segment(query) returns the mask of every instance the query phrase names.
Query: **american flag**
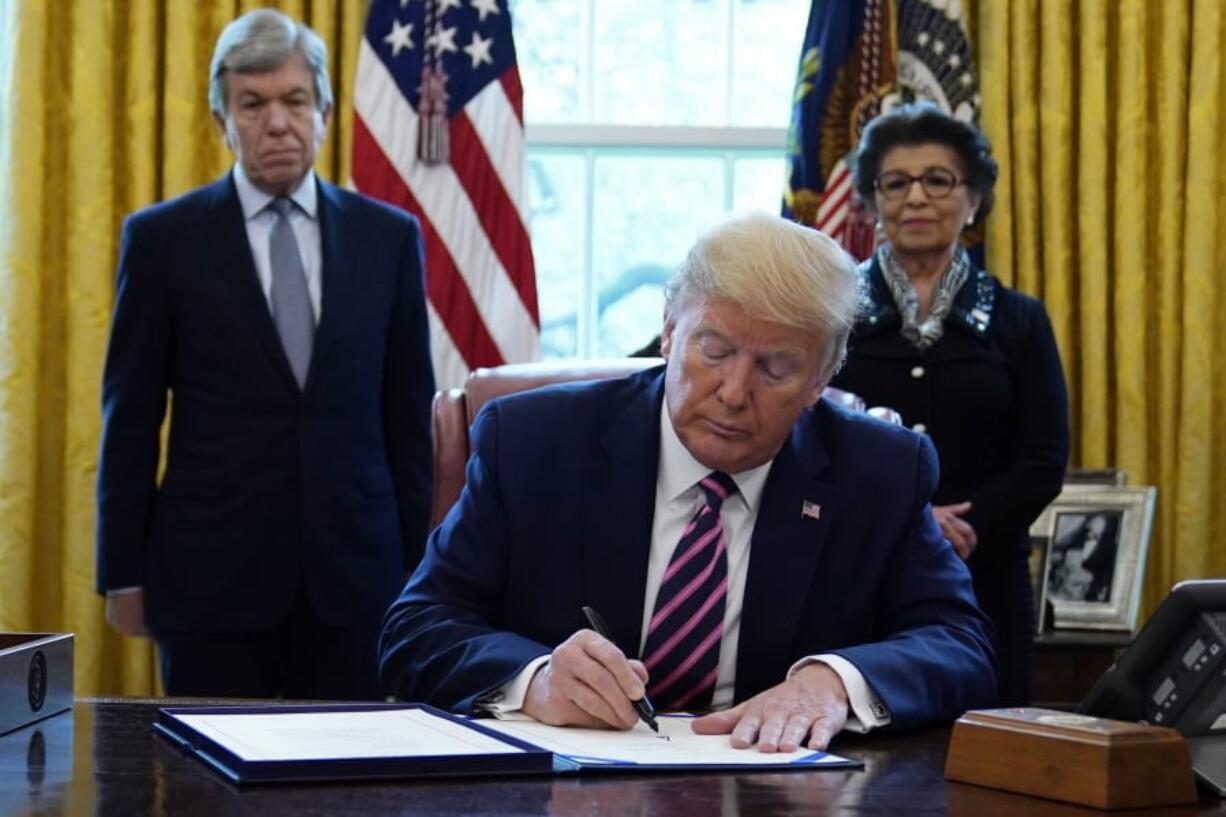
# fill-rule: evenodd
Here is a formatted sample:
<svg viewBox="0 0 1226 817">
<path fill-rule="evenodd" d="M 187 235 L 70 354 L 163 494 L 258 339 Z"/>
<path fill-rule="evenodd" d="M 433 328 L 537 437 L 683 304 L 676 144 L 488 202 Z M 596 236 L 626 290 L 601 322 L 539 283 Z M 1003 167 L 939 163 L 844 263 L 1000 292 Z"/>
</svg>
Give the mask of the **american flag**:
<svg viewBox="0 0 1226 817">
<path fill-rule="evenodd" d="M 522 94 L 506 0 L 373 0 L 358 58 L 354 98 L 353 185 L 360 191 L 410 211 L 422 221 L 435 378 L 441 389 L 461 385 L 468 372 L 476 367 L 537 359 L 539 348 L 539 317 L 524 178 L 524 139 Z"/>
<path fill-rule="evenodd" d="M 816 520 L 820 519 L 821 505 L 808 500 L 802 501 L 801 517 Z"/>
</svg>

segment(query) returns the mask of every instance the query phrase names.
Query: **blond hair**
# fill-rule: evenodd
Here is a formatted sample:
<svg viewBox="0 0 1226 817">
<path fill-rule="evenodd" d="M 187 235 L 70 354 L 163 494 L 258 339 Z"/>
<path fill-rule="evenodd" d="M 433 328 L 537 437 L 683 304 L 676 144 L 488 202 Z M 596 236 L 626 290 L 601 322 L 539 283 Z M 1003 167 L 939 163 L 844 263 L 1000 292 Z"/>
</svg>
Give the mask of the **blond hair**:
<svg viewBox="0 0 1226 817">
<path fill-rule="evenodd" d="M 731 301 L 744 310 L 750 317 L 811 332 L 827 345 L 823 370 L 833 373 L 844 359 L 847 339 L 862 303 L 860 278 L 854 261 L 834 240 L 819 231 L 764 213 L 754 213 L 729 219 L 700 236 L 668 284 L 665 298 L 670 310 L 679 311 L 695 300 L 718 298 Z"/>
</svg>

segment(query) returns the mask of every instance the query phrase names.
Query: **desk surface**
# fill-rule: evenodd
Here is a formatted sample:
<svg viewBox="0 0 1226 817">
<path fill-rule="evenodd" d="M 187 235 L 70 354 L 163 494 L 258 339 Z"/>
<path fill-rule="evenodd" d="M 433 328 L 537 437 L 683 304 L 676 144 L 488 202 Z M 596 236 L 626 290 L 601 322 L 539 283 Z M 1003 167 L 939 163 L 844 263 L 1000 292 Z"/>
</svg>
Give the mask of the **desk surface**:
<svg viewBox="0 0 1226 817">
<path fill-rule="evenodd" d="M 1105 813 L 943 780 L 942 776 L 948 729 L 898 736 L 840 737 L 832 749 L 865 762 L 865 771 L 786 772 L 730 775 L 694 774 L 608 775 L 300 785 L 237 789 L 193 757 L 185 756 L 151 731 L 157 708 L 170 702 L 113 699 L 79 701 L 72 711 L 0 737 L 0 815 L 126 815 L 220 816 L 265 817 L 269 815 L 655 815 L 700 815 L 739 816 L 851 814 L 1098 815 Z M 1226 813 L 1226 801 L 1205 798 L 1198 807 L 1167 809 L 1164 814 Z"/>
</svg>

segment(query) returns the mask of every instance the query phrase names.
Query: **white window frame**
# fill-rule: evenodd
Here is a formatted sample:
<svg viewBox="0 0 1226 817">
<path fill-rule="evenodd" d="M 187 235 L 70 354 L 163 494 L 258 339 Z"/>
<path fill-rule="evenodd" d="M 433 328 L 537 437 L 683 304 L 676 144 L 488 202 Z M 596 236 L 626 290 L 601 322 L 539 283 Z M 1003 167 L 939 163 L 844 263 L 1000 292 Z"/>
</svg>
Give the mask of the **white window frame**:
<svg viewBox="0 0 1226 817">
<path fill-rule="evenodd" d="M 597 340 L 598 318 L 594 263 L 594 226 L 595 203 L 594 167 L 597 158 L 614 155 L 712 157 L 722 159 L 724 178 L 724 211 L 733 210 L 735 160 L 746 158 L 778 158 L 782 164 L 787 137 L 786 128 L 718 127 L 662 127 L 583 125 L 529 125 L 525 126 L 527 150 L 530 155 L 535 151 L 582 156 L 584 161 L 583 244 L 580 297 L 576 318 L 576 357 L 586 360 L 594 356 Z"/>
<path fill-rule="evenodd" d="M 719 158 L 723 161 L 725 212 L 733 208 L 736 160 L 747 158 L 779 158 L 781 165 L 786 155 L 787 127 L 675 126 L 658 127 L 599 124 L 536 124 L 529 122 L 524 126 L 527 153 L 581 156 L 584 162 L 583 239 L 581 301 L 577 306 L 575 356 L 590 359 L 596 348 L 598 323 L 594 255 L 595 204 L 594 171 L 596 158 L 618 155 L 661 157 L 673 156 Z M 582 0 L 579 4 L 578 41 L 584 44 L 579 51 L 579 74 L 582 84 L 577 117 L 581 123 L 594 122 L 598 51 L 594 21 L 597 0 Z M 716 13 L 720 14 L 719 38 L 712 46 L 723 54 L 723 122 L 733 121 L 734 54 L 733 49 L 738 0 L 718 0 Z"/>
</svg>

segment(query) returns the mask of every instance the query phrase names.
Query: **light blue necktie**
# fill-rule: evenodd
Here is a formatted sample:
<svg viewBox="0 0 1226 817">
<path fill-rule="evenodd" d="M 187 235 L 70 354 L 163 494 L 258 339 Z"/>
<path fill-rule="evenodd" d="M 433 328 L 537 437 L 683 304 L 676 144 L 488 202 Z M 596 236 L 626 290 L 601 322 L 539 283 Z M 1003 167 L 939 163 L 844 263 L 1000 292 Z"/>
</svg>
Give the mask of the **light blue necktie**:
<svg viewBox="0 0 1226 817">
<path fill-rule="evenodd" d="M 305 274 L 297 242 L 288 216 L 295 204 L 288 198 L 277 198 L 269 206 L 278 214 L 270 236 L 271 299 L 274 321 L 290 366 L 301 389 L 305 384 L 312 352 L 315 323 Z"/>
</svg>

